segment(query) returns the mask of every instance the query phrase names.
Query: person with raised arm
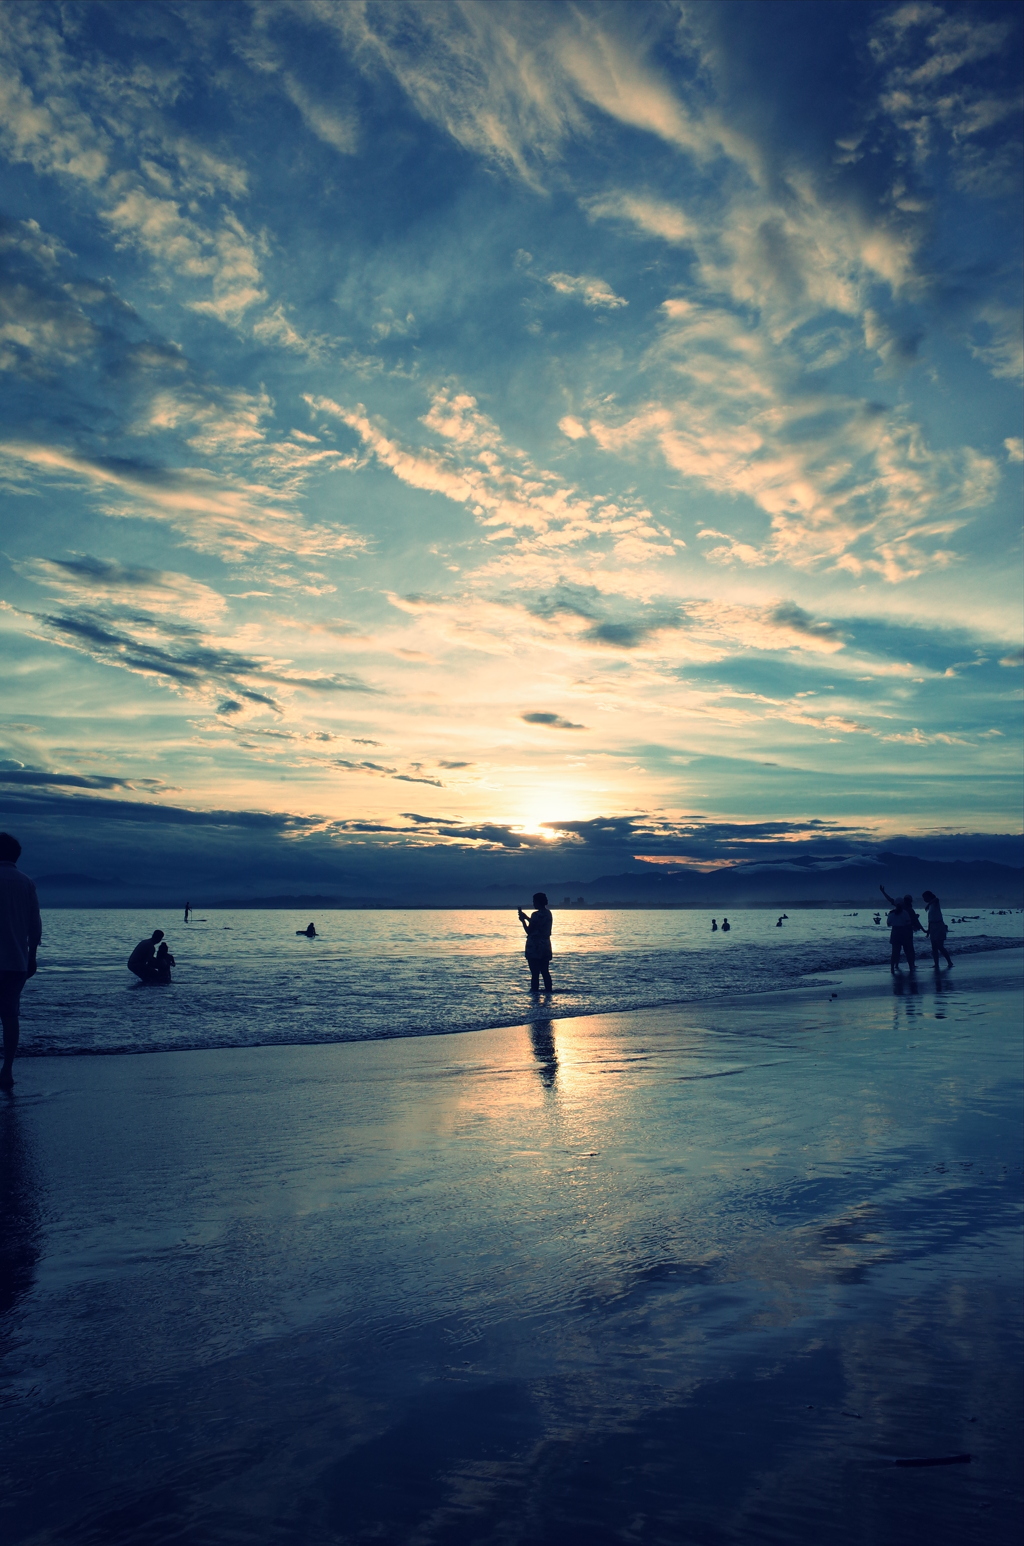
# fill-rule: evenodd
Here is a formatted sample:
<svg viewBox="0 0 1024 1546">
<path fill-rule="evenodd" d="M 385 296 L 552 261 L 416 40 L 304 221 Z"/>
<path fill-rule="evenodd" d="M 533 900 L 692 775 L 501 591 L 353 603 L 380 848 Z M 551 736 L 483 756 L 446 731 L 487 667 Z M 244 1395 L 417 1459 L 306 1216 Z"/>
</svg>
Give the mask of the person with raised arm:
<svg viewBox="0 0 1024 1546">
<path fill-rule="evenodd" d="M 536 893 L 533 897 L 534 912 L 528 917 L 522 908 L 518 908 L 518 917 L 526 934 L 525 953 L 531 974 L 531 992 L 539 992 L 539 976 L 543 975 L 545 991 L 552 992 L 552 982 L 549 967 L 552 956 L 551 940 L 552 916 L 545 893 Z"/>
<path fill-rule="evenodd" d="M 923 930 L 919 917 L 913 907 L 912 894 L 907 894 L 899 901 L 889 895 L 881 884 L 880 889 L 890 906 L 886 921 L 890 929 L 891 958 L 889 967 L 893 975 L 899 975 L 899 959 L 901 950 L 905 954 L 910 972 L 915 973 L 916 963 L 913 935 Z"/>
<path fill-rule="evenodd" d="M 35 884 L 16 867 L 22 851 L 19 841 L 8 833 L 0 833 L 0 1020 L 2 1024 L 3 1060 L 0 1069 L 0 1090 L 13 1090 L 13 1062 L 18 1048 L 20 1033 L 20 997 L 26 981 L 37 972 L 37 949 L 41 940 L 41 919 Z"/>
</svg>

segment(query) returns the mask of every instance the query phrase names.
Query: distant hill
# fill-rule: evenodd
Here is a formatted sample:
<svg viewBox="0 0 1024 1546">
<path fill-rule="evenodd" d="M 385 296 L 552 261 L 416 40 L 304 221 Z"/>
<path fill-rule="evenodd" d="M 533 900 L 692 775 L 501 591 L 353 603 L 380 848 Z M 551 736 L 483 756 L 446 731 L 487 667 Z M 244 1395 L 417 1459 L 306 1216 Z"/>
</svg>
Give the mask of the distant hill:
<svg viewBox="0 0 1024 1546">
<path fill-rule="evenodd" d="M 412 904 L 389 898 L 314 894 L 294 895 L 283 894 L 257 898 L 238 898 L 203 902 L 204 906 L 233 910 L 260 909 L 294 910 L 304 912 L 318 909 L 327 910 L 350 908 L 395 908 Z"/>
<path fill-rule="evenodd" d="M 82 873 L 64 872 L 34 877 L 37 888 L 92 889 L 122 888 L 124 883 L 116 878 L 103 879 Z"/>
<path fill-rule="evenodd" d="M 198 883 L 190 887 L 194 907 L 232 909 L 276 909 L 307 913 L 336 909 L 439 908 L 508 908 L 529 904 L 533 889 L 545 891 L 556 909 L 583 896 L 585 905 L 599 907 L 673 907 L 725 911 L 747 907 L 841 906 L 872 909 L 883 905 L 879 883 L 895 896 L 910 890 L 919 903 L 922 890 L 934 889 L 947 909 L 967 906 L 1024 907 L 1024 869 L 985 860 L 933 862 L 911 854 L 883 853 L 840 860 L 804 858 L 786 863 L 742 863 L 707 871 L 647 864 L 618 874 L 488 886 L 483 888 L 411 889 L 396 894 L 276 893 L 264 896 L 221 896 L 214 885 Z M 154 876 L 148 886 L 76 873 L 53 873 L 37 878 L 42 897 L 47 906 L 127 906 L 181 908 L 186 894 L 180 885 Z"/>
<path fill-rule="evenodd" d="M 983 905 L 1024 906 L 1024 870 L 987 861 L 958 861 L 934 862 L 907 855 L 883 853 L 869 859 L 830 865 L 804 860 L 790 864 L 742 864 L 710 871 L 668 871 L 654 866 L 586 881 L 576 879 L 552 881 L 537 888 L 546 892 L 553 906 L 564 905 L 562 898 L 583 896 L 588 905 L 706 908 L 844 905 L 874 908 L 882 903 L 880 883 L 894 896 L 910 891 L 918 900 L 923 889 L 932 889 L 946 906 Z M 488 887 L 495 906 L 521 899 L 519 887 Z"/>
</svg>

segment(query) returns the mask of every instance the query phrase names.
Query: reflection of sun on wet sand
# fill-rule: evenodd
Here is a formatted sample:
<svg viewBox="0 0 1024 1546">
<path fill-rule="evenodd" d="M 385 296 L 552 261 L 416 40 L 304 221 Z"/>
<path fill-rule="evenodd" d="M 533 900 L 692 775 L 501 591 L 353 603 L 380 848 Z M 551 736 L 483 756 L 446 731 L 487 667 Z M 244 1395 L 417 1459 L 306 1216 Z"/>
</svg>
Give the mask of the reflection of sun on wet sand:
<svg viewBox="0 0 1024 1546">
<path fill-rule="evenodd" d="M 778 1541 L 883 1546 L 1011 1539 L 1019 1516 L 1018 1252 L 1020 952 L 960 959 L 949 979 L 922 971 L 916 984 L 860 969 L 777 994 L 459 1035 L 364 1043 L 25 1061 L 0 1144 L 16 1161 L 20 1285 L 4 1318 L 10 1405 L 4 1451 L 19 1483 L 2 1499 L 6 1539 L 273 1539 L 455 1542 Z"/>
</svg>

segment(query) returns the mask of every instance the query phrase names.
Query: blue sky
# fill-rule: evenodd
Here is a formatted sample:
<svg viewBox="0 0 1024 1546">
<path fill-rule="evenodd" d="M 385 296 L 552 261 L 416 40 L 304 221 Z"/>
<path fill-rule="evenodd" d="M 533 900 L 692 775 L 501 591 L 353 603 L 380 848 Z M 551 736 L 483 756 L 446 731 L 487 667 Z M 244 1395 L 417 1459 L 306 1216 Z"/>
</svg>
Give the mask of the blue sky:
<svg viewBox="0 0 1024 1546">
<path fill-rule="evenodd" d="M 3 594 L 5 820 L 73 868 L 98 831 L 119 853 L 172 851 L 184 824 L 269 876 L 278 860 L 252 845 L 258 828 L 291 875 L 427 872 L 555 848 L 583 875 L 602 830 L 623 861 L 714 862 L 803 847 L 1021 830 L 1021 9 L 1017 4 L 541 3 L 192 3 L 3 4 L 0 76 Z"/>
</svg>

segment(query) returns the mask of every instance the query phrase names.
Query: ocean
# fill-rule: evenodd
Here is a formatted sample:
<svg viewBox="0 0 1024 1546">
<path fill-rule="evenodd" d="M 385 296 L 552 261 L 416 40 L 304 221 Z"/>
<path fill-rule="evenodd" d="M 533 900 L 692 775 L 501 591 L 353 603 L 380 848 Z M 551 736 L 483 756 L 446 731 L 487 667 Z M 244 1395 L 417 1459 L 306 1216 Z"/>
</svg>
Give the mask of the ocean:
<svg viewBox="0 0 1024 1546">
<path fill-rule="evenodd" d="M 887 972 L 888 930 L 867 910 L 792 909 L 780 929 L 777 910 L 742 910 L 730 915 L 731 932 L 711 934 L 711 914 L 686 910 L 555 909 L 552 997 L 531 998 L 521 929 L 513 910 L 337 910 L 313 915 L 319 938 L 296 937 L 310 915 L 289 910 L 207 910 L 185 926 L 180 913 L 118 909 L 45 909 L 39 973 L 24 989 L 22 1056 L 137 1053 L 148 1051 L 371 1040 L 479 1030 L 534 1021 L 658 1006 L 772 989 L 805 977 L 873 963 Z M 1024 940 L 1024 913 L 975 908 L 951 915 L 948 945 L 953 955 L 998 948 Z M 177 963 L 170 986 L 143 986 L 124 965 L 134 945 L 157 927 L 163 928 Z M 918 935 L 927 970 L 932 968 L 926 941 Z"/>
</svg>

